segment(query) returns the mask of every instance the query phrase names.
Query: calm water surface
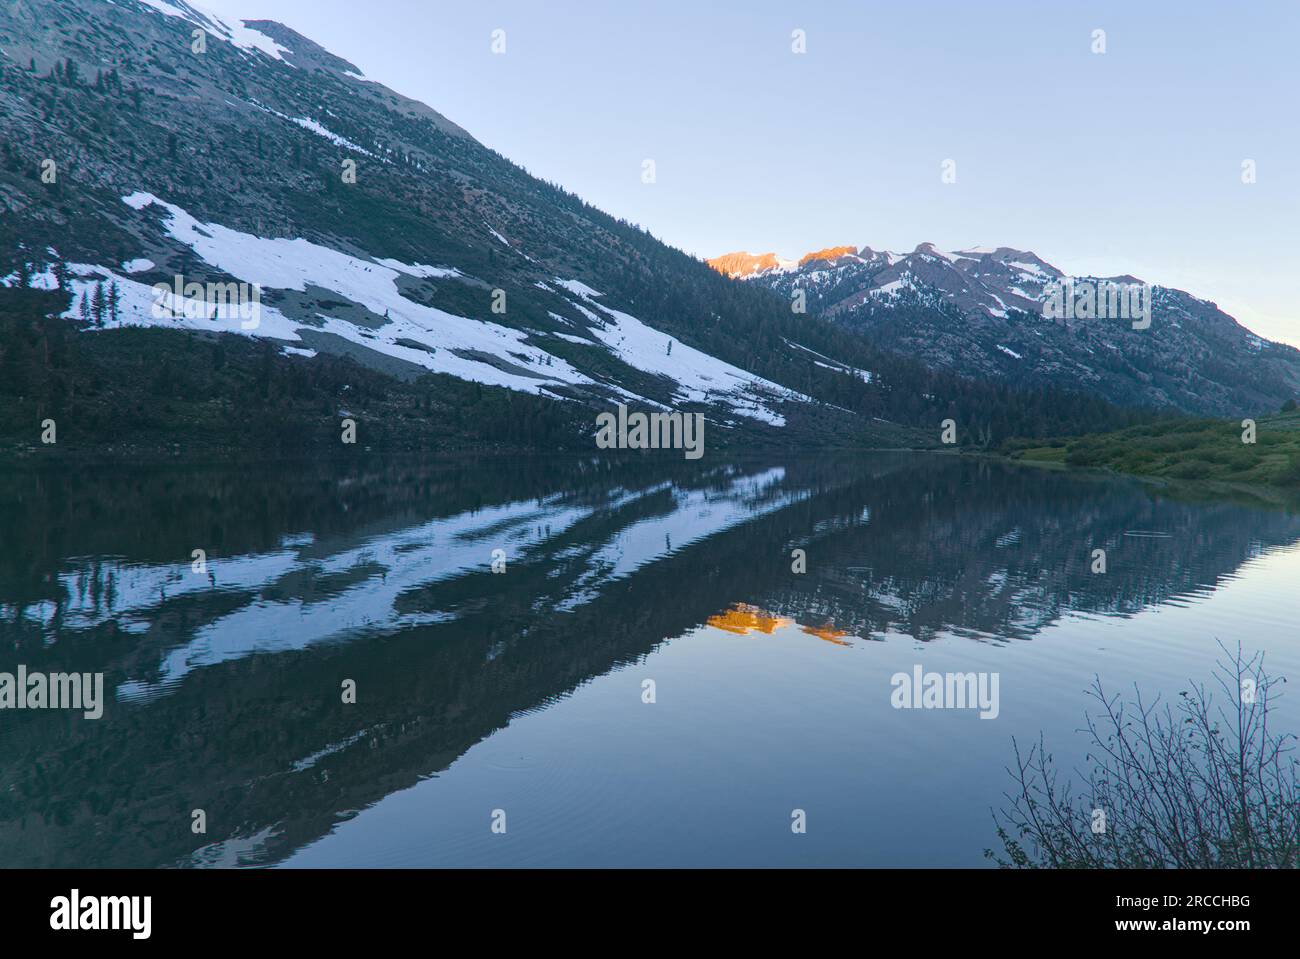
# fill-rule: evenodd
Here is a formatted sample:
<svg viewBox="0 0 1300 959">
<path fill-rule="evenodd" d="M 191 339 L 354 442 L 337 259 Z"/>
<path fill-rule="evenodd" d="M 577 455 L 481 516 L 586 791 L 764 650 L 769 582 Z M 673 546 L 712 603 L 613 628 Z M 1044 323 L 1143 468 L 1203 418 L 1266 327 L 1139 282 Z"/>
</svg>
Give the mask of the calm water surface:
<svg viewBox="0 0 1300 959">
<path fill-rule="evenodd" d="M 1208 675 L 1220 641 L 1266 650 L 1271 671 L 1299 679 L 1300 518 L 1280 510 L 1174 500 L 1131 481 L 1034 470 L 949 456 L 883 454 L 716 462 L 491 459 L 452 463 L 281 464 L 248 466 L 0 470 L 0 670 L 104 672 L 107 704 L 98 722 L 65 711 L 0 711 L 0 862 L 7 866 L 979 865 L 995 840 L 989 809 L 1002 804 L 1013 744 L 1044 737 L 1067 769 L 1083 757 L 1084 690 L 1096 675 L 1109 687 L 1169 695 Z M 970 710 L 894 710 L 889 677 L 919 664 L 927 670 L 998 673 L 1000 715 L 986 721 Z M 1281 699 L 1277 724 L 1300 732 L 1300 696 Z M 1107 550 L 1107 573 L 1090 572 L 1092 549 Z M 191 810 L 207 812 L 207 834 L 191 833 Z M 807 834 L 790 831 L 794 808 L 806 810 Z M 806 551 L 807 573 L 791 572 L 793 549 Z M 192 572 L 192 550 L 207 551 L 207 572 Z M 493 810 L 505 810 L 507 833 L 491 832 Z M 357 703 L 342 703 L 343 681 L 356 681 Z M 493 550 L 504 550 L 506 572 L 492 573 Z M 655 703 L 643 703 L 643 681 L 654 680 Z"/>
</svg>

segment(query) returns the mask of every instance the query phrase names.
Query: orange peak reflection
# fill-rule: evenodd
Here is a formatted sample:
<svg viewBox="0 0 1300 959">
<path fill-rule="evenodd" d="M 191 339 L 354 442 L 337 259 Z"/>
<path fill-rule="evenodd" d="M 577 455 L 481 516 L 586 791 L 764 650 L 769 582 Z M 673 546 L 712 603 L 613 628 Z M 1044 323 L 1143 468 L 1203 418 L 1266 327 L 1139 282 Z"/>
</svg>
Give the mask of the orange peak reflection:
<svg viewBox="0 0 1300 959">
<path fill-rule="evenodd" d="M 736 603 L 729 609 L 706 619 L 709 626 L 738 635 L 748 635 L 754 632 L 772 636 L 777 629 L 798 625 L 795 620 L 774 614 L 748 604 Z M 842 638 L 850 634 L 828 623 L 822 627 L 800 626 L 801 631 L 837 645 L 851 646 Z"/>
<path fill-rule="evenodd" d="M 834 628 L 833 624 L 828 623 L 821 627 L 801 626 L 803 632 L 817 637 L 825 641 L 842 646 L 848 646 L 852 644 L 842 638 L 850 634 L 845 631 Z"/>
<path fill-rule="evenodd" d="M 748 604 L 738 603 L 725 612 L 711 616 L 707 620 L 708 625 L 739 635 L 745 635 L 755 631 L 771 635 L 779 628 L 795 625 L 795 620 L 775 615 Z"/>
</svg>

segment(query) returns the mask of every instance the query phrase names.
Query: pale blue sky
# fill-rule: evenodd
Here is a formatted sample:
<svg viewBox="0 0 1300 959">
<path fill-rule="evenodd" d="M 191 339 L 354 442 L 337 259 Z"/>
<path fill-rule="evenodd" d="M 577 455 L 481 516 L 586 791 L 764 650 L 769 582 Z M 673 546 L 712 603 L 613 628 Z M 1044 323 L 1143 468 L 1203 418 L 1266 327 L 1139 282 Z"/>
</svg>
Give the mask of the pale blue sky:
<svg viewBox="0 0 1300 959">
<path fill-rule="evenodd" d="M 1295 304 L 1300 203 L 1299 57 L 1300 5 L 1293 0 L 1229 3 L 1042 2 L 1038 0 L 807 3 L 638 0 L 515 2 L 416 0 L 199 0 L 226 17 L 278 19 L 358 65 L 370 77 L 427 103 L 512 160 L 701 257 L 742 249 L 791 255 L 841 243 L 904 251 L 930 240 L 943 249 L 1003 245 L 1031 249 L 1068 272 L 1135 275 L 1211 298 L 1260 334 L 1300 345 L 1300 309 Z M 506 54 L 493 55 L 489 36 L 497 28 L 506 30 Z M 791 53 L 791 30 L 806 31 L 807 54 Z M 939 164 L 954 158 L 958 182 L 942 184 Z M 1240 182 L 1244 159 L 1257 161 L 1257 183 Z M 1106 30 L 1106 54 L 1091 53 L 1093 29 Z M 657 183 L 642 184 L 642 160 L 655 159 Z"/>
</svg>

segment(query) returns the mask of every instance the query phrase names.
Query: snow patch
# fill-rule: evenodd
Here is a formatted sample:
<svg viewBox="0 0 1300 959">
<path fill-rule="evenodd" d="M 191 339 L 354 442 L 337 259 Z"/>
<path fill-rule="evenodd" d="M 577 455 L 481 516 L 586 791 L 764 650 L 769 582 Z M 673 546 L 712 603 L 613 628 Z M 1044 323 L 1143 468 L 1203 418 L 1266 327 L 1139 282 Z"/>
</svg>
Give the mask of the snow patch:
<svg viewBox="0 0 1300 959">
<path fill-rule="evenodd" d="M 868 383 L 872 382 L 873 376 L 872 372 L 851 366 L 847 364 L 840 362 L 802 345 L 783 338 L 789 346 L 816 357 L 813 362 L 818 366 L 857 377 Z"/>
<path fill-rule="evenodd" d="M 423 278 L 450 278 L 464 276 L 458 269 L 447 267 L 437 267 L 418 264 L 406 264 L 392 258 L 378 258 L 375 262 L 394 270 L 412 276 Z"/>
<path fill-rule="evenodd" d="M 363 147 L 331 131 L 314 119 L 304 116 L 296 117 L 290 116 L 267 106 L 254 99 L 248 102 L 258 110 L 295 124 L 345 149 L 360 153 L 385 162 L 390 162 L 386 158 L 380 157 Z"/>
<path fill-rule="evenodd" d="M 127 205 L 139 211 L 156 204 L 168 213 L 164 226 L 171 237 L 192 248 L 203 261 L 229 275 L 268 290 L 306 291 L 309 285 L 329 290 L 387 320 L 379 329 L 363 329 L 350 322 L 320 314 L 321 329 L 367 348 L 439 373 L 534 394 L 556 395 L 551 388 L 560 384 L 593 386 L 598 384 L 561 359 L 525 342 L 528 334 L 490 322 L 476 320 L 418 304 L 402 296 L 395 282 L 399 274 L 427 275 L 441 268 L 369 260 L 345 254 L 300 238 L 264 238 L 211 223 L 200 223 L 183 209 L 142 191 L 122 198 Z M 305 323 L 297 324 L 263 304 L 261 325 L 251 335 L 300 340 L 297 330 L 313 328 Z M 151 310 L 132 316 L 134 322 L 150 322 Z M 197 328 L 214 329 L 200 320 L 193 323 Z M 167 325 L 173 321 L 152 319 L 153 325 Z M 150 288 L 134 284 L 151 297 Z"/>
<path fill-rule="evenodd" d="M 790 400 L 812 403 L 811 398 L 736 367 L 679 341 L 626 313 L 595 303 L 594 298 L 603 295 L 580 281 L 555 278 L 557 284 L 581 297 L 605 315 L 600 316 L 576 303 L 572 304 L 596 323 L 591 332 L 627 364 L 643 371 L 661 375 L 678 383 L 675 402 L 723 402 L 738 414 L 777 426 L 785 426 L 785 418 L 769 406 L 775 401 Z M 672 354 L 667 353 L 670 339 L 673 344 Z"/>
<path fill-rule="evenodd" d="M 598 291 L 575 279 L 567 280 L 556 278 L 557 285 L 586 299 L 604 295 Z"/>
<path fill-rule="evenodd" d="M 208 9 L 188 0 L 139 0 L 145 5 L 167 16 L 182 19 L 201 27 L 217 38 L 230 43 L 237 48 L 248 53 L 259 52 L 287 64 L 282 55 L 291 51 L 264 34 L 247 26 L 243 20 L 231 24 L 225 21 Z"/>
<path fill-rule="evenodd" d="M 376 156 L 372 152 L 349 140 L 329 130 L 317 121 L 307 117 L 286 117 L 292 122 L 332 142 L 338 146 L 373 157 Z"/>
</svg>

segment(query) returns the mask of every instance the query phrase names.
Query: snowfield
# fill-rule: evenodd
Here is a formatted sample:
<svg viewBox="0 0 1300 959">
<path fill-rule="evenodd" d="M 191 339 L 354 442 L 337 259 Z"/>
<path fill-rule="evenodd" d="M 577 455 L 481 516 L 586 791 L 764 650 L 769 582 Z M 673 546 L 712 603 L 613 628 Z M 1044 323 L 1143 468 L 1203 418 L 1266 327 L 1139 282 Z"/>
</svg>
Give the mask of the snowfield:
<svg viewBox="0 0 1300 959">
<path fill-rule="evenodd" d="M 210 35 L 227 42 L 249 55 L 256 51 L 287 64 L 281 53 L 292 52 L 265 35 L 244 25 L 242 20 L 232 24 L 225 21 L 211 11 L 189 0 L 140 0 L 147 6 L 167 16 L 186 20 L 206 30 Z"/>
<path fill-rule="evenodd" d="M 813 403 L 811 398 L 726 363 L 685 344 L 630 315 L 594 302 L 601 294 L 577 280 L 556 279 L 557 284 L 581 297 L 599 313 L 584 309 L 585 314 L 598 320 L 604 315 L 605 322 L 591 331 L 625 362 L 640 370 L 665 376 L 677 381 L 680 387 L 675 398 L 679 402 L 726 402 L 736 413 L 777 426 L 785 426 L 785 418 L 768 405 L 775 401 L 788 400 Z"/>
<path fill-rule="evenodd" d="M 533 394 L 563 398 L 567 388 L 582 387 L 609 391 L 623 400 L 658 408 L 663 405 L 632 393 L 614 383 L 594 379 L 535 343 L 539 334 L 422 305 L 403 296 L 397 282 L 401 276 L 453 280 L 463 275 L 455 268 L 352 255 L 300 238 L 265 238 L 212 223 L 202 223 L 180 207 L 143 191 L 121 198 L 133 211 L 161 210 L 163 230 L 216 271 L 259 290 L 260 305 L 255 322 L 237 302 L 213 305 L 141 282 L 136 276 L 155 267 L 148 259 L 135 259 L 115 269 L 92 264 L 69 264 L 74 302 L 64 317 L 79 318 L 81 298 L 99 281 L 116 282 L 120 292 L 120 316 L 104 326 L 148 326 L 232 333 L 280 340 L 291 355 L 310 356 L 319 343 L 303 344 L 303 331 L 323 331 L 362 347 L 438 373 Z M 592 322 L 585 339 L 570 335 L 564 338 L 606 348 L 630 367 L 667 379 L 673 385 L 673 402 L 722 404 L 729 412 L 774 426 L 784 426 L 780 403 L 815 401 L 700 351 L 626 313 L 596 302 L 602 294 L 579 281 L 555 278 L 555 290 Z M 374 325 L 364 327 L 335 315 L 323 304 L 314 318 L 290 317 L 273 305 L 276 291 L 310 291 L 327 291 L 370 312 Z"/>
<path fill-rule="evenodd" d="M 307 116 L 294 117 L 273 109 L 255 100 L 247 101 L 255 108 L 263 112 L 295 124 L 348 150 L 361 153 L 367 156 L 389 162 L 386 158 L 379 157 L 369 150 L 331 131 L 319 122 Z"/>
</svg>

